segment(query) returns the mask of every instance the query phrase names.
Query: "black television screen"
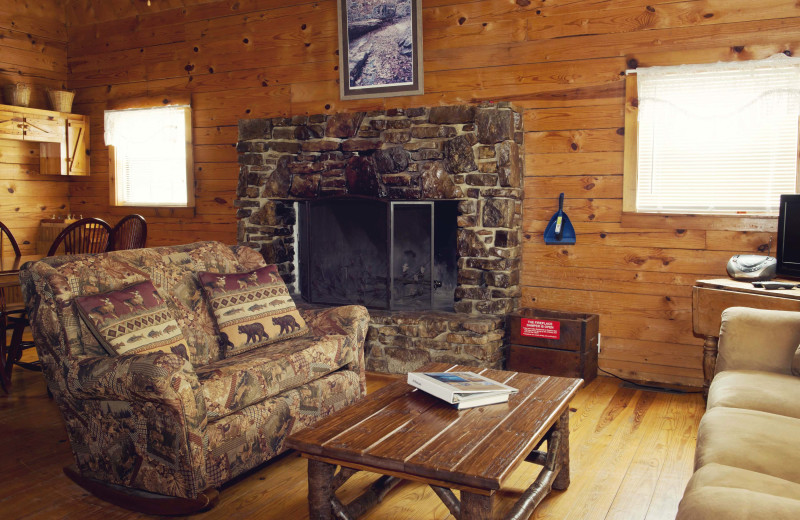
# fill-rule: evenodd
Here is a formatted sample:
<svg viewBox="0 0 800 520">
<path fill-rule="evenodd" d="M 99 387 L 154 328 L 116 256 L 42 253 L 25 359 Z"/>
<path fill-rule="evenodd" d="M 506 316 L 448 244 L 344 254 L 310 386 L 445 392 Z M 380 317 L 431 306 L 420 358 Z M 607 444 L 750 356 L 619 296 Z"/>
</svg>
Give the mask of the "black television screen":
<svg viewBox="0 0 800 520">
<path fill-rule="evenodd" d="M 778 277 L 800 278 L 800 194 L 785 194 L 780 196 L 780 203 L 778 225 L 777 252 L 776 257 L 777 263 L 776 270 Z"/>
</svg>

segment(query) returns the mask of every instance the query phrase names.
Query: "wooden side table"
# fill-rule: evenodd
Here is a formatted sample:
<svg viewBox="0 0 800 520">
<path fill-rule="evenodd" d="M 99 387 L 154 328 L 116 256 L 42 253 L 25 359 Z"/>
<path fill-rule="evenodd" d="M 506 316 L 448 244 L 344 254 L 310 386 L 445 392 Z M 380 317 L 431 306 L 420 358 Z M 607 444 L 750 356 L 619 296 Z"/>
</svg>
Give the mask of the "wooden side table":
<svg viewBox="0 0 800 520">
<path fill-rule="evenodd" d="M 703 369 L 704 379 L 703 392 L 706 397 L 714 373 L 717 354 L 722 311 L 728 308 L 737 306 L 777 310 L 800 311 L 800 289 L 784 289 L 770 290 L 753 287 L 750 282 L 742 282 L 728 279 L 697 280 L 693 289 L 693 332 L 705 338 L 703 357 Z"/>
</svg>

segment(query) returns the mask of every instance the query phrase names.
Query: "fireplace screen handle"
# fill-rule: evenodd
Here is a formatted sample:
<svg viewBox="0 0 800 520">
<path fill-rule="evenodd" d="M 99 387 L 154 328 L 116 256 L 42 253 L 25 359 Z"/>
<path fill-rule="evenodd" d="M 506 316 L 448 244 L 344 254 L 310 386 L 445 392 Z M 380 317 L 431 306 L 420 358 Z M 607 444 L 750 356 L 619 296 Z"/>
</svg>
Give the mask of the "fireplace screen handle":
<svg viewBox="0 0 800 520">
<path fill-rule="evenodd" d="M 442 287 L 443 283 L 441 280 L 434 280 L 433 283 L 433 288 L 434 290 L 438 289 Z"/>
</svg>

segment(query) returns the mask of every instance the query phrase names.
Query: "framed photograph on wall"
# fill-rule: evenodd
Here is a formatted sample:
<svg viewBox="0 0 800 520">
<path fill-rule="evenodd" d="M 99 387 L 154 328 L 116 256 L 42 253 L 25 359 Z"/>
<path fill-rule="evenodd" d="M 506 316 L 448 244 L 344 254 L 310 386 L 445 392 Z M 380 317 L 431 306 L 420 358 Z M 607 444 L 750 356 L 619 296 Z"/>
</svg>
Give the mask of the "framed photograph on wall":
<svg viewBox="0 0 800 520">
<path fill-rule="evenodd" d="M 420 94 L 424 93 L 423 76 L 421 0 L 338 0 L 338 10 L 340 53 L 340 89 L 341 99 L 356 99 Z"/>
</svg>

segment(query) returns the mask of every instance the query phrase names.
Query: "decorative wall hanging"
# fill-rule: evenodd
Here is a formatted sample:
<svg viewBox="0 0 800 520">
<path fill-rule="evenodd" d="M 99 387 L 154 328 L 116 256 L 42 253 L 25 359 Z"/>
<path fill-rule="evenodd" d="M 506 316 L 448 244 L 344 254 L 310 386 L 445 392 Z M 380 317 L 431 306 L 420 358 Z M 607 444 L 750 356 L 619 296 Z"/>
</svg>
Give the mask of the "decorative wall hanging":
<svg viewBox="0 0 800 520">
<path fill-rule="evenodd" d="M 340 91 L 342 99 L 354 99 L 423 94 L 423 77 L 421 0 L 338 0 L 338 9 L 340 54 Z"/>
</svg>

